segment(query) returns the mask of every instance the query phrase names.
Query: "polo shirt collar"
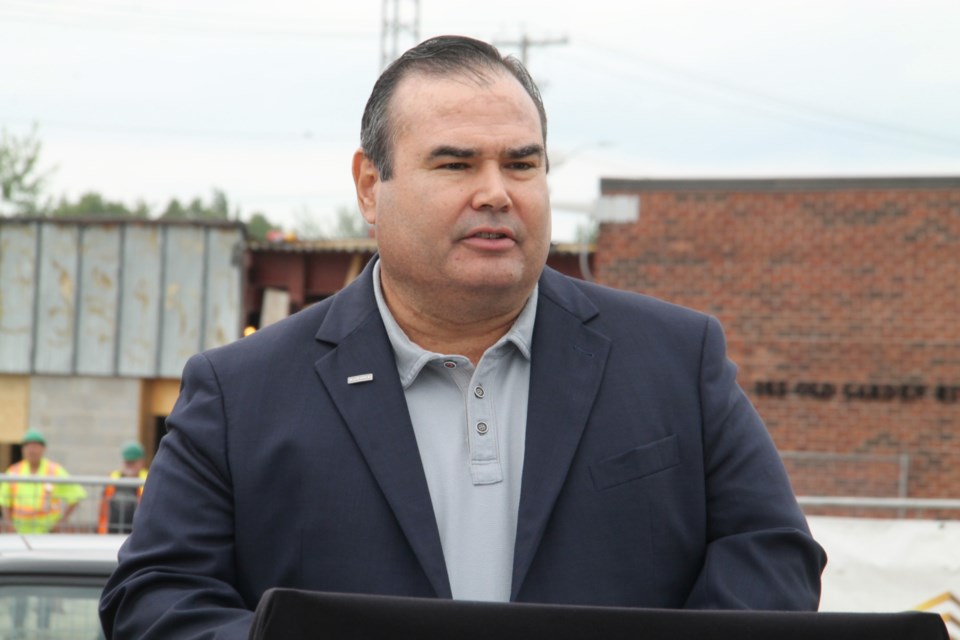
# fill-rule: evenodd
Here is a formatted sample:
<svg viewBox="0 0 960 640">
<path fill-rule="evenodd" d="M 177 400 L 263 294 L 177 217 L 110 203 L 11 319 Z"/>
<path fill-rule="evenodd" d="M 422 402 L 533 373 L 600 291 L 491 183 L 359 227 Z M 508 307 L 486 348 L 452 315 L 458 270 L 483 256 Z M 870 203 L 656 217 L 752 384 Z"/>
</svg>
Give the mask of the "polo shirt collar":
<svg viewBox="0 0 960 640">
<path fill-rule="evenodd" d="M 377 305 L 395 355 L 401 382 L 404 390 L 412 383 L 426 364 L 434 360 L 448 360 L 452 354 L 440 354 L 428 351 L 411 341 L 395 320 L 386 303 L 382 291 L 380 273 L 380 263 L 378 259 L 373 266 L 373 286 Z M 533 332 L 536 313 L 539 283 L 537 284 L 510 330 L 484 353 L 500 350 L 508 343 L 513 344 L 523 357 L 530 361 Z"/>
</svg>

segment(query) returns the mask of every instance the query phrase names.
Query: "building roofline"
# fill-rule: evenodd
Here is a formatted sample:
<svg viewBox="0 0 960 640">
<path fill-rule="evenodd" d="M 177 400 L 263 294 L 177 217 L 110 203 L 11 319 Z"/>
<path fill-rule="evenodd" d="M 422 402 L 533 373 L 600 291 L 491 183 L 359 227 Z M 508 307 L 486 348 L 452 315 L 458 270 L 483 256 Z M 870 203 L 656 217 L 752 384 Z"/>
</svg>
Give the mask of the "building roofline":
<svg viewBox="0 0 960 640">
<path fill-rule="evenodd" d="M 235 228 L 243 229 L 246 234 L 246 226 L 242 221 L 217 219 L 173 219 L 143 218 L 128 216 L 0 216 L 0 224 L 49 224 L 69 226 L 101 226 L 124 225 L 155 226 L 177 226 L 200 227 Z"/>
<path fill-rule="evenodd" d="M 254 252 L 301 253 L 374 253 L 377 247 L 375 238 L 359 237 L 357 238 L 343 238 L 310 240 L 304 239 L 271 241 L 263 240 L 250 240 L 247 244 L 247 250 Z"/>
<path fill-rule="evenodd" d="M 252 252 L 263 253 L 273 252 L 282 253 L 375 253 L 377 249 L 376 238 L 351 238 L 281 241 L 277 242 L 252 240 L 247 243 L 247 249 Z M 596 250 L 593 244 L 584 245 L 579 243 L 551 243 L 550 254 L 567 255 L 565 254 L 578 255 L 586 249 L 588 253 L 592 253 Z"/>
<path fill-rule="evenodd" d="M 621 192 L 677 191 L 720 191 L 777 192 L 854 190 L 931 189 L 960 189 L 960 176 L 891 176 L 885 177 L 754 178 L 641 179 L 627 178 L 601 178 L 600 190 L 602 194 Z"/>
</svg>

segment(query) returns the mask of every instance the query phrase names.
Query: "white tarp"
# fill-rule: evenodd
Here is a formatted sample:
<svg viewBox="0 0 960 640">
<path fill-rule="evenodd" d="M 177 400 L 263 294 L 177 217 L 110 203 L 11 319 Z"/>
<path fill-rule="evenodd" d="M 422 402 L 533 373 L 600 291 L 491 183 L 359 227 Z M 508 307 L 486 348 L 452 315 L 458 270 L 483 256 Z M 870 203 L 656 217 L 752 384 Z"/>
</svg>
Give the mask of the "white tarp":
<svg viewBox="0 0 960 640">
<path fill-rule="evenodd" d="M 821 611 L 891 612 L 911 610 L 947 592 L 960 598 L 960 520 L 941 521 L 823 517 L 808 517 L 809 524 L 814 536 L 828 553 L 828 564 L 824 572 Z M 960 617 L 960 609 L 955 602 L 948 599 L 929 610 L 949 614 L 956 620 Z M 954 635 L 960 632 L 960 628 L 951 623 L 950 630 Z"/>
</svg>

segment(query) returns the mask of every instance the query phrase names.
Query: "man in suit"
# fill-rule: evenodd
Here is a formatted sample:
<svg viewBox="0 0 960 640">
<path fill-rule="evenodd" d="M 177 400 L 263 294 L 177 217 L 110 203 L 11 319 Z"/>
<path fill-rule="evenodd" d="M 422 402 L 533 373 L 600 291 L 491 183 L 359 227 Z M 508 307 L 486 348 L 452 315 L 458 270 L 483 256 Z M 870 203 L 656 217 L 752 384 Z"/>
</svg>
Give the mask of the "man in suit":
<svg viewBox="0 0 960 640">
<path fill-rule="evenodd" d="M 383 72 L 367 104 L 353 170 L 361 213 L 376 230 L 379 253 L 355 282 L 331 298 L 226 347 L 194 356 L 184 369 L 183 384 L 116 572 L 104 591 L 100 612 L 109 638 L 245 638 L 257 600 L 270 587 L 460 599 L 679 608 L 817 609 L 824 554 L 811 537 L 766 428 L 739 387 L 716 319 L 649 298 L 572 280 L 545 267 L 550 238 L 545 117 L 539 94 L 523 67 L 484 42 L 444 36 L 418 45 Z"/>
</svg>

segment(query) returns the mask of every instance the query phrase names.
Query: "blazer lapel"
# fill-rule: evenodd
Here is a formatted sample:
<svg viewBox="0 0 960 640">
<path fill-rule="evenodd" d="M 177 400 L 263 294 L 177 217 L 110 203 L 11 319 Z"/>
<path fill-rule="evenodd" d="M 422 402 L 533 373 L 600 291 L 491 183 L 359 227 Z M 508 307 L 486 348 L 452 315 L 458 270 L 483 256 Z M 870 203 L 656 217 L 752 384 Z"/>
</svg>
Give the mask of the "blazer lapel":
<svg viewBox="0 0 960 640">
<path fill-rule="evenodd" d="M 315 369 L 355 439 L 438 597 L 451 598 L 451 592 L 438 531 L 420 456 L 390 344 L 378 312 L 373 294 L 371 269 L 369 265 L 358 280 L 338 295 L 317 335 L 318 340 L 337 345 L 315 364 Z"/>
<path fill-rule="evenodd" d="M 521 496 L 519 508 L 511 599 L 515 599 L 526 576 L 561 488 L 566 478 L 600 384 L 610 346 L 607 338 L 584 325 L 586 321 L 597 314 L 596 308 L 576 287 L 548 268 L 540 282 L 540 293 L 533 339 L 530 386 Z"/>
</svg>

